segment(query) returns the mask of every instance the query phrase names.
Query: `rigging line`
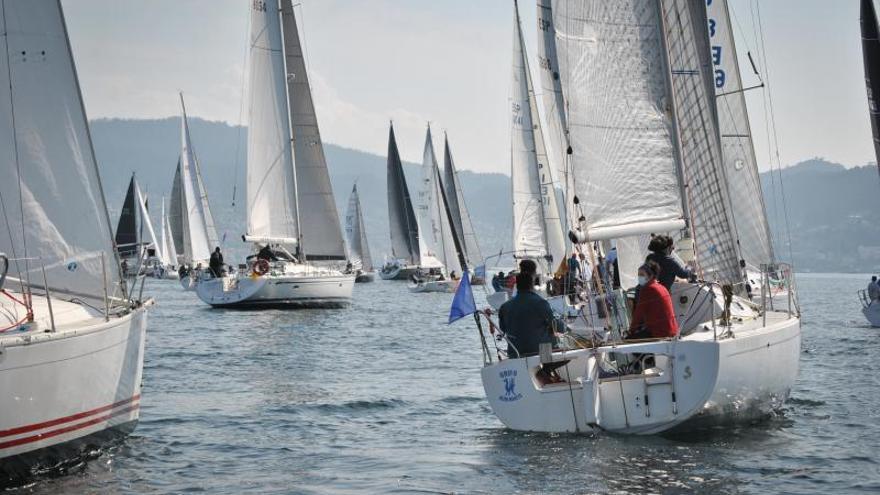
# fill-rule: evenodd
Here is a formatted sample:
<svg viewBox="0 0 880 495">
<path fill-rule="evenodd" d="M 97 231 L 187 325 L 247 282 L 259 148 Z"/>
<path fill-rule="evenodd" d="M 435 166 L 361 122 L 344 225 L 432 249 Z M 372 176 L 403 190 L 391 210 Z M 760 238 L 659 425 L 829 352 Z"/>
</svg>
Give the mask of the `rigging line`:
<svg viewBox="0 0 880 495">
<path fill-rule="evenodd" d="M 770 81 L 770 77 L 769 68 L 767 64 L 766 47 L 764 40 L 762 19 L 759 4 L 755 3 L 758 16 L 758 21 L 759 31 L 761 38 L 761 48 L 763 55 L 768 87 L 767 92 L 767 98 L 769 103 L 771 127 L 774 137 L 777 171 L 779 176 L 781 197 L 785 222 L 785 228 L 788 245 L 789 258 L 791 263 L 794 263 L 793 252 L 791 237 L 790 223 L 783 181 L 780 148 L 777 130 L 775 122 L 775 114 L 772 97 L 772 92 L 769 85 Z"/>
<path fill-rule="evenodd" d="M 243 128 L 243 116 L 246 97 L 246 75 L 248 72 L 248 53 L 251 46 L 250 33 L 251 16 L 249 8 L 249 14 L 246 18 L 246 28 L 245 30 L 247 41 L 244 45 L 245 47 L 242 57 L 243 62 L 242 67 L 242 72 L 240 80 L 240 98 L 239 113 L 237 125 L 236 143 L 233 166 L 233 189 L 230 210 L 235 213 L 238 173 L 241 143 L 241 136 Z"/>
</svg>

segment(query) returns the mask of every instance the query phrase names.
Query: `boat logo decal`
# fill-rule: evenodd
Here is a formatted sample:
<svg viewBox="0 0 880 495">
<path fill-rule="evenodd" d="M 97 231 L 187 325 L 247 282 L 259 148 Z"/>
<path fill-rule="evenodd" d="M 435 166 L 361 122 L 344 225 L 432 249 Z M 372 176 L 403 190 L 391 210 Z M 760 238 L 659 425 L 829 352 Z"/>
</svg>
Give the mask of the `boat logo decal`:
<svg viewBox="0 0 880 495">
<path fill-rule="evenodd" d="M 522 394 L 516 392 L 516 382 L 517 370 L 504 370 L 499 373 L 500 378 L 504 381 L 504 395 L 500 396 L 499 400 L 506 402 L 511 402 L 516 401 L 522 398 Z"/>
<path fill-rule="evenodd" d="M 78 263 L 76 261 L 72 261 L 68 263 L 66 267 L 68 271 L 72 272 L 76 271 L 78 267 Z"/>
<path fill-rule="evenodd" d="M 691 368 L 690 366 L 686 366 L 684 372 L 684 376 L 682 377 L 686 380 L 690 378 L 691 378 L 692 374 Z"/>
</svg>

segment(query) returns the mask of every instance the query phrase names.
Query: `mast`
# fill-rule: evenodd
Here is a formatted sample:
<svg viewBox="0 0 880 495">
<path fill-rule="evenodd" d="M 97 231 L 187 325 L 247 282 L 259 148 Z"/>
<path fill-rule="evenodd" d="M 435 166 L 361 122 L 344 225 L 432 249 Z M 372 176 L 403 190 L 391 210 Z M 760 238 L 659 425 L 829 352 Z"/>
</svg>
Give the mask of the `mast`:
<svg viewBox="0 0 880 495">
<path fill-rule="evenodd" d="M 878 37 L 878 22 L 874 5 L 872 0 L 861 0 L 860 11 L 860 18 L 864 67 L 868 104 L 874 146 L 878 169 L 880 171 L 880 103 L 877 98 L 880 97 L 880 37 Z"/>
</svg>

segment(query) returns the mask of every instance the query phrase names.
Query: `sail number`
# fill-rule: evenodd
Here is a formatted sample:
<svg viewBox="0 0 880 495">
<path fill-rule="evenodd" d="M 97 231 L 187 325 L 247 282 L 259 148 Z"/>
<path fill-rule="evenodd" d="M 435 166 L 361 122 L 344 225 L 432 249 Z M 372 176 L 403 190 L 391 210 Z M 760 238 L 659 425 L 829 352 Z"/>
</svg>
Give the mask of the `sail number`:
<svg viewBox="0 0 880 495">
<path fill-rule="evenodd" d="M 266 12 L 267 8 L 266 3 L 266 1 L 262 0 L 253 0 L 252 3 L 252 8 L 254 11 L 261 12 Z"/>
<path fill-rule="evenodd" d="M 725 69 L 721 68 L 723 59 L 724 50 L 723 46 L 713 44 L 711 47 L 711 53 L 713 65 L 715 66 L 714 75 L 715 79 L 714 82 L 716 88 L 723 88 L 726 82 L 726 74 Z M 710 41 L 714 40 L 717 30 L 718 24 L 716 19 L 712 17 L 711 7 L 713 3 L 713 0 L 706 0 L 707 10 L 709 10 L 708 26 Z"/>
</svg>

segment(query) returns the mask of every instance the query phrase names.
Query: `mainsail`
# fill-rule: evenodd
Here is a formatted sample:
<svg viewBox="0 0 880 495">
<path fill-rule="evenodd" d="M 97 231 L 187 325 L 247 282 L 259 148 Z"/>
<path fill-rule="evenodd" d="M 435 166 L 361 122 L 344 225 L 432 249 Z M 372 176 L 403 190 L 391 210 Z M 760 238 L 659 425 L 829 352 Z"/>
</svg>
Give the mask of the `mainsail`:
<svg viewBox="0 0 880 495">
<path fill-rule="evenodd" d="M 772 263 L 774 259 L 770 232 L 766 214 L 758 167 L 752 138 L 742 80 L 739 67 L 727 0 L 713 0 L 707 3 L 707 11 L 712 60 L 714 67 L 714 86 L 717 99 L 718 121 L 721 140 L 723 163 L 729 183 L 732 212 L 739 238 L 740 250 L 743 260 L 754 266 Z"/>
<path fill-rule="evenodd" d="M 182 197 L 182 215 L 184 239 L 184 258 L 186 263 L 194 264 L 208 260 L 213 249 L 218 243 L 216 233 L 207 200 L 207 194 L 203 185 L 196 157 L 192 147 L 185 107 L 182 93 L 181 96 L 182 119 L 181 124 L 180 190 Z"/>
<path fill-rule="evenodd" d="M 120 213 L 115 234 L 115 241 L 119 255 L 126 258 L 136 256 L 139 251 L 139 238 L 137 224 L 138 210 L 136 201 L 135 184 L 135 177 L 132 175 Z"/>
<path fill-rule="evenodd" d="M 457 238 L 461 241 L 464 258 L 470 268 L 482 264 L 483 258 L 470 217 L 457 171 L 454 163 L 449 144 L 448 137 L 445 137 L 444 152 L 444 179 L 445 191 L 453 224 Z"/>
<path fill-rule="evenodd" d="M 43 286 L 41 268 L 45 267 L 48 284 L 54 295 L 66 294 L 97 301 L 103 300 L 105 280 L 112 295 L 124 295 L 119 264 L 113 245 L 111 228 L 60 3 L 56 1 L 5 2 L 0 13 L 5 35 L 1 38 L 0 61 L 0 113 L 3 123 L 0 133 L 0 200 L 4 228 L 0 228 L 0 250 L 11 257 L 10 275 L 29 280 L 32 286 Z"/>
<path fill-rule="evenodd" d="M 511 111 L 511 178 L 512 184 L 514 249 L 518 257 L 543 258 L 548 260 L 548 268 L 561 261 L 565 255 L 565 244 L 554 186 L 538 115 L 536 97 L 531 79 L 524 40 L 521 30 L 518 8 L 514 1 L 515 14 L 513 48 Z"/>
<path fill-rule="evenodd" d="M 392 124 L 389 133 L 389 143 L 387 161 L 387 185 L 390 233 L 393 258 L 402 260 L 412 265 L 419 265 L 421 261 L 419 230 L 418 225 L 395 139 Z"/>
<path fill-rule="evenodd" d="M 287 76 L 288 101 L 293 143 L 296 178 L 297 207 L 308 214 L 300 216 L 301 250 L 309 260 L 345 260 L 345 248 L 321 139 L 303 54 L 291 0 L 281 0 L 282 28 Z"/>
<path fill-rule="evenodd" d="M 249 121 L 247 155 L 247 238 L 254 241 L 270 242 L 296 246 L 300 239 L 300 226 L 297 205 L 297 185 L 294 170 L 291 127 L 288 109 L 288 93 L 280 13 L 276 2 L 256 2 L 251 10 L 249 68 Z"/>
<path fill-rule="evenodd" d="M 357 187 L 355 183 L 350 196 L 348 206 L 345 217 L 345 228 L 347 237 L 348 253 L 348 258 L 355 270 L 360 270 L 371 271 L 373 266 L 364 226 L 363 214 L 360 202 Z"/>
<path fill-rule="evenodd" d="M 446 268 L 447 272 L 456 271 L 460 272 L 460 268 L 457 255 L 452 237 L 453 233 L 442 192 L 443 187 L 439 172 L 439 168 L 434 150 L 431 132 L 429 127 L 427 131 L 423 155 L 422 174 L 422 184 L 419 190 L 418 219 L 420 238 L 425 249 L 421 253 L 421 266 L 428 267 Z"/>
<path fill-rule="evenodd" d="M 875 152 L 878 168 L 880 168 L 880 103 L 877 99 L 880 94 L 880 36 L 878 36 L 878 22 L 874 5 L 872 0 L 861 0 L 861 30 L 866 88 Z"/>
<path fill-rule="evenodd" d="M 178 161 L 173 181 L 169 209 L 169 226 L 176 251 L 175 256 L 184 254 L 184 240 L 182 207 L 183 201 L 181 188 L 180 171 L 180 161 Z"/>
</svg>

